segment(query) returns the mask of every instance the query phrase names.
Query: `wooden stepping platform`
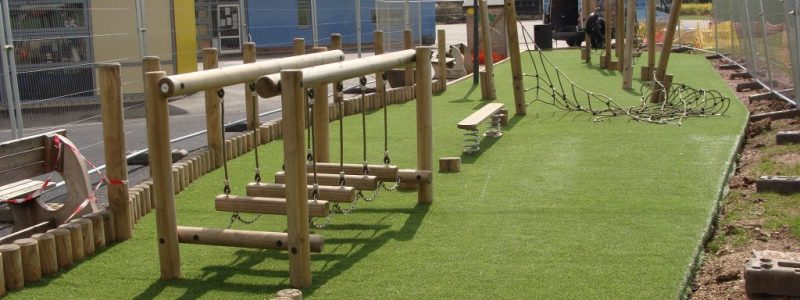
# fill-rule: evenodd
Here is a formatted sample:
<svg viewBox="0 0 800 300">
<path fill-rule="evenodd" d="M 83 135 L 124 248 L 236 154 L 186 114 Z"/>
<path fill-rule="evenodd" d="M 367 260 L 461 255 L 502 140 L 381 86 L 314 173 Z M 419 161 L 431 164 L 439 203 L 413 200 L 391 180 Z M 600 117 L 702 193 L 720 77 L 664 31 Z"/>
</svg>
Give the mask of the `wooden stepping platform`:
<svg viewBox="0 0 800 300">
<path fill-rule="evenodd" d="M 368 175 L 345 175 L 345 186 L 349 186 L 354 188 L 357 190 L 375 190 L 379 188 L 376 176 Z M 339 186 L 339 174 L 333 174 L 317 173 L 317 182 L 319 185 L 334 186 Z M 285 183 L 285 172 L 281 171 L 275 174 L 275 183 Z M 310 173 L 306 175 L 308 183 L 314 183 L 314 175 Z"/>
<path fill-rule="evenodd" d="M 287 211 L 286 198 L 249 197 L 245 196 L 220 195 L 215 198 L 215 209 L 218 211 L 232 212 L 251 213 L 280 215 L 286 215 Z M 328 202 L 323 200 L 314 201 L 309 199 L 308 204 L 309 217 L 324 217 L 330 214 Z"/>
<path fill-rule="evenodd" d="M 316 163 L 317 173 L 337 174 L 338 175 L 341 169 L 348 175 L 363 175 L 363 164 L 344 164 L 342 169 L 339 163 Z M 368 165 L 368 174 L 376 177 L 379 181 L 390 182 L 394 182 L 397 178 L 398 167 L 393 165 Z M 307 172 L 313 173 L 313 165 L 307 165 Z"/>
<path fill-rule="evenodd" d="M 319 195 L 318 200 L 322 200 L 339 203 L 350 203 L 354 201 L 356 193 L 355 188 L 347 186 L 324 186 L 320 185 L 318 188 Z M 286 191 L 285 184 L 277 183 L 249 183 L 246 188 L 246 196 L 255 197 L 282 198 L 286 198 Z M 313 190 L 313 186 L 308 184 L 308 190 L 309 198 Z"/>
<path fill-rule="evenodd" d="M 181 243 L 211 245 L 244 248 L 270 249 L 273 250 L 288 250 L 288 234 L 280 232 L 268 232 L 210 228 L 177 226 L 178 241 Z M 320 235 L 310 234 L 308 238 L 311 252 L 318 253 L 322 252 L 324 241 Z"/>
</svg>

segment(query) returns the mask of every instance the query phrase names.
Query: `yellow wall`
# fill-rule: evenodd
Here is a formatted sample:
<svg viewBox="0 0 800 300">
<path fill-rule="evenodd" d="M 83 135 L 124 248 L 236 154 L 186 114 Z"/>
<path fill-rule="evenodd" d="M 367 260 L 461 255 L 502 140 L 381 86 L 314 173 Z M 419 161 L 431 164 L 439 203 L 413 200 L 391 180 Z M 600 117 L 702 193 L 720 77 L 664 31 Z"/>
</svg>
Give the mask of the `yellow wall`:
<svg viewBox="0 0 800 300">
<path fill-rule="evenodd" d="M 194 0 L 174 0 L 175 37 L 177 54 L 176 56 L 177 62 L 177 73 L 184 73 L 197 71 L 197 50 L 195 10 Z"/>
</svg>

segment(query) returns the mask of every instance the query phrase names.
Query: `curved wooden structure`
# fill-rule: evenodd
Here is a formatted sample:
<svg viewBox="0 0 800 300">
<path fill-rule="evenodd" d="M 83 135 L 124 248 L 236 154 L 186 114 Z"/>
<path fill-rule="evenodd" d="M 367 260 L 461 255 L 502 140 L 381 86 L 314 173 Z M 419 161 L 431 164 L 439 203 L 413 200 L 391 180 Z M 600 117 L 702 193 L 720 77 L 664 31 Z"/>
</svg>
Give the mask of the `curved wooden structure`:
<svg viewBox="0 0 800 300">
<path fill-rule="evenodd" d="M 6 184 L 10 186 L 17 182 L 56 171 L 64 180 L 68 191 L 67 197 L 63 205 L 47 205 L 37 195 L 44 187 L 42 182 L 34 181 L 25 181 L 32 183 L 26 188 L 4 196 L 14 199 L 31 198 L 21 203 L 12 202 L 8 204 L 13 218 L 15 230 L 21 230 L 45 222 L 50 222 L 51 228 L 66 222 L 79 206 L 88 200 L 89 204 L 75 215 L 81 215 L 91 213 L 99 210 L 93 199 L 93 195 L 87 170 L 86 162 L 73 143 L 62 134 L 66 133 L 62 130 L 5 142 L 0 145 L 0 184 Z"/>
</svg>

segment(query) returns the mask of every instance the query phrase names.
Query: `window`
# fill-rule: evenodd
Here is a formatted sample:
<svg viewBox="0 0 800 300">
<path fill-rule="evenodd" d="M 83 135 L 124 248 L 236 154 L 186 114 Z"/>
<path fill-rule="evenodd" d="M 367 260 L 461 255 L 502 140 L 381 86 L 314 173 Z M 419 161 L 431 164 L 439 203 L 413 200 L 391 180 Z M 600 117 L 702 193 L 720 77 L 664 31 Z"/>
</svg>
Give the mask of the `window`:
<svg viewBox="0 0 800 300">
<path fill-rule="evenodd" d="M 83 3 L 65 3 L 67 4 L 31 5 L 15 5 L 10 9 L 11 23 L 12 30 L 30 30 L 63 28 L 70 29 L 78 28 L 83 29 L 88 28 L 85 22 L 85 12 Z"/>
<path fill-rule="evenodd" d="M 298 26 L 311 26 L 312 21 L 311 4 L 311 0 L 297 0 Z"/>
</svg>

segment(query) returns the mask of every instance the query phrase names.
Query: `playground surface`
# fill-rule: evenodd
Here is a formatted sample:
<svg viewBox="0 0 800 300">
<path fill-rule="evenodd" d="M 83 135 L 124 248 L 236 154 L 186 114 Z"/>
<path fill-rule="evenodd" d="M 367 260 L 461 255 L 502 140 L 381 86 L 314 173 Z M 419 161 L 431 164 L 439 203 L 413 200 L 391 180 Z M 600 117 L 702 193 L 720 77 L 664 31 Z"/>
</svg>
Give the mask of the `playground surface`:
<svg viewBox="0 0 800 300">
<path fill-rule="evenodd" d="M 593 116 L 578 112 L 565 112 L 538 102 L 528 107 L 528 116 L 511 116 L 502 138 L 482 138 L 480 153 L 464 156 L 461 173 L 434 175 L 434 204 L 417 207 L 415 193 L 382 191 L 374 202 L 360 202 L 350 215 L 335 215 L 327 228 L 313 231 L 326 239 L 323 253 L 312 255 L 313 287 L 303 290 L 305 297 L 322 299 L 463 298 L 674 298 L 681 295 L 723 189 L 746 122 L 746 111 L 702 56 L 674 55 L 669 62 L 676 81 L 707 89 L 717 89 L 733 100 L 725 116 L 685 119 L 682 126 L 640 123 L 623 116 L 596 121 Z M 288 264 L 285 252 L 188 245 L 181 245 L 183 280 L 160 281 L 153 214 L 141 219 L 130 241 L 114 245 L 57 277 L 48 278 L 7 296 L 13 299 L 79 298 L 84 299 L 133 298 L 269 298 L 278 290 L 288 287 Z M 456 129 L 456 123 L 487 102 L 480 100 L 481 91 L 468 80 L 456 83 L 433 99 L 434 158 L 460 155 L 463 131 Z M 222 191 L 223 171 L 219 169 L 199 179 L 177 197 L 179 225 L 225 228 L 231 215 L 214 211 L 213 197 Z M 634 83 L 635 93 L 621 90 L 620 72 L 607 71 L 582 63 L 576 50 L 564 50 L 545 53 L 562 71 L 589 90 L 611 96 L 618 103 L 629 107 L 639 104 L 638 82 Z M 415 160 L 414 103 L 389 106 L 389 148 L 393 164 L 412 169 Z M 383 157 L 383 114 L 376 110 L 367 116 L 369 161 L 379 163 Z M 361 116 L 345 118 L 345 161 L 352 163 L 361 162 Z M 253 152 L 230 162 L 233 194 L 244 194 L 244 186 L 253 178 Z M 282 149 L 280 141 L 259 148 L 265 182 L 281 167 Z M 508 62 L 495 66 L 498 99 L 513 113 L 510 69 Z M 283 231 L 286 226 L 285 216 L 263 216 L 254 225 L 234 224 L 236 229 Z M 331 157 L 339 157 L 337 123 L 331 124 Z M 523 54 L 523 72 L 532 73 L 531 60 Z"/>
</svg>

